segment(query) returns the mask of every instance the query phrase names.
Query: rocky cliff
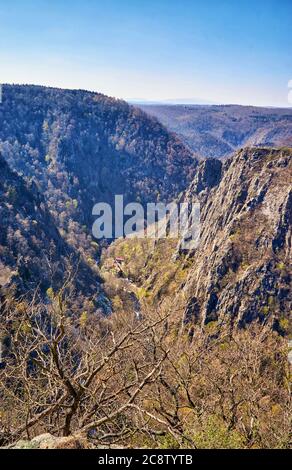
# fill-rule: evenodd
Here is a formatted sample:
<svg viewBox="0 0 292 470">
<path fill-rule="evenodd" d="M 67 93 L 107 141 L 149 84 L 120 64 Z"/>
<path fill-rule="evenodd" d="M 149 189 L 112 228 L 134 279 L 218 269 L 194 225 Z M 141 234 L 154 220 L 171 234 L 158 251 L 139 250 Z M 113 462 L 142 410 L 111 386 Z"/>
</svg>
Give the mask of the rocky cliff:
<svg viewBox="0 0 292 470">
<path fill-rule="evenodd" d="M 187 193 L 187 200 L 197 195 L 201 203 L 201 241 L 199 247 L 192 256 L 194 264 L 190 269 L 184 290 L 188 298 L 186 309 L 187 319 L 198 316 L 205 323 L 213 321 L 230 321 L 242 324 L 258 318 L 264 320 L 272 317 L 275 325 L 285 328 L 291 305 L 291 265 L 292 179 L 292 154 L 290 150 L 249 149 L 240 151 L 237 155 L 223 165 L 220 183 L 212 188 L 207 182 L 205 187 L 198 187 L 196 180 Z"/>
<path fill-rule="evenodd" d="M 154 244 L 146 240 L 131 240 L 119 241 L 112 248 L 114 255 L 121 254 L 125 257 L 125 273 L 134 279 L 142 291 L 146 301 L 155 305 L 165 302 L 175 307 L 185 324 L 192 325 L 208 325 L 216 330 L 223 325 L 242 325 L 257 320 L 268 322 L 281 333 L 288 333 L 291 308 L 291 235 L 292 201 L 291 183 L 292 179 L 292 149 L 251 148 L 240 151 L 223 164 L 218 160 L 209 160 L 201 162 L 196 176 L 184 197 L 184 201 L 199 201 L 201 206 L 201 238 L 199 246 L 191 252 L 184 252 L 175 240 L 160 240 Z M 143 253 L 143 261 L 136 261 L 135 253 Z"/>
</svg>

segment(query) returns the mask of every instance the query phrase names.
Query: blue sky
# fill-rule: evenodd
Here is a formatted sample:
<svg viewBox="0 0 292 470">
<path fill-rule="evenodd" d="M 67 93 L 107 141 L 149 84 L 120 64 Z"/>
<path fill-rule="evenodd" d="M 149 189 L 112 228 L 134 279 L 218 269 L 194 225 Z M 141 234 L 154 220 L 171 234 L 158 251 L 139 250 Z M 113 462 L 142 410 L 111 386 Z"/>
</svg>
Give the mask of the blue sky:
<svg viewBox="0 0 292 470">
<path fill-rule="evenodd" d="M 70 88 L 83 88 L 97 91 L 121 98 L 154 100 L 185 99 L 205 100 L 211 102 L 282 106 L 288 106 L 288 81 L 292 79 L 292 0 L 286 0 L 80 0 L 0 0 L 0 83 L 31 83 Z"/>
</svg>

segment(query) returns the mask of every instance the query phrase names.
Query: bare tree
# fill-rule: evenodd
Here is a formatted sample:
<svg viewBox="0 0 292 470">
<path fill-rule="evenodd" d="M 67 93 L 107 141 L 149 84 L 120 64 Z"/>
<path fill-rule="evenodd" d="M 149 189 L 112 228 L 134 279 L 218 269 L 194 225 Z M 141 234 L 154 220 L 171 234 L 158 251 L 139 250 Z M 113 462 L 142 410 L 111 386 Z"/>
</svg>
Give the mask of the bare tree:
<svg viewBox="0 0 292 470">
<path fill-rule="evenodd" d="M 1 333 L 3 354 L 0 372 L 0 425 L 2 429 L 2 442 L 13 442 L 21 437 L 31 438 L 46 431 L 58 436 L 83 435 L 98 445 L 109 445 L 117 442 L 127 446 L 170 447 L 190 448 L 209 447 L 289 447 L 291 438 L 291 407 L 290 372 L 287 359 L 287 341 L 271 331 L 269 325 L 253 325 L 244 330 L 225 331 L 223 327 L 219 334 L 212 334 L 206 329 L 193 326 L 192 337 L 181 329 L 181 324 L 173 309 L 166 312 L 147 310 L 144 305 L 142 320 L 130 313 L 121 311 L 106 318 L 97 314 L 84 312 L 77 314 L 72 307 L 71 276 L 57 294 L 49 289 L 47 301 L 41 301 L 36 291 L 31 300 L 6 298 L 2 311 Z"/>
<path fill-rule="evenodd" d="M 1 398 L 4 408 L 2 424 L 8 433 L 9 441 L 25 434 L 30 437 L 43 429 L 58 435 L 68 436 L 73 432 L 86 433 L 95 439 L 106 442 L 133 432 L 129 414 L 133 410 L 142 391 L 155 381 L 168 354 L 161 341 L 160 326 L 165 322 L 165 318 L 148 319 L 141 322 L 128 318 L 119 329 L 113 327 L 113 320 L 86 318 L 84 314 L 78 321 L 66 307 L 66 286 L 56 295 L 50 293 L 51 299 L 48 304 L 40 303 L 36 295 L 28 305 L 24 300 L 17 303 L 13 301 L 7 302 L 2 319 L 1 336 L 9 342 L 0 373 Z"/>
</svg>

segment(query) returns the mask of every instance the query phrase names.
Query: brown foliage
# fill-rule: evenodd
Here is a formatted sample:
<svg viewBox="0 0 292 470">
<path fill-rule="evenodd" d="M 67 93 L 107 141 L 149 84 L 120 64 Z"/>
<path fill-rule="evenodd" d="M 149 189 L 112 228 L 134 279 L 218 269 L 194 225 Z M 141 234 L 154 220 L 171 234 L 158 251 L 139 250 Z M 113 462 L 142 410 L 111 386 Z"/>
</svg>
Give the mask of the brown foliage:
<svg viewBox="0 0 292 470">
<path fill-rule="evenodd" d="M 50 293 L 51 301 L 45 305 L 38 302 L 37 295 L 31 303 L 7 301 L 2 319 L 1 332 L 2 343 L 6 345 L 3 355 L 0 373 L 1 395 L 1 421 L 2 443 L 11 443 L 23 436 L 31 438 L 45 432 L 58 436 L 82 435 L 97 445 L 109 445 L 117 442 L 127 446 L 199 448 L 204 447 L 239 447 L 250 448 L 289 447 L 291 410 L 289 373 L 286 342 L 266 326 L 254 325 L 248 329 L 214 335 L 206 330 L 194 329 L 192 337 L 165 312 L 144 312 L 142 321 L 122 311 L 108 319 L 104 318 L 97 319 L 94 314 L 81 314 L 79 323 L 67 307 L 66 286 L 57 294 Z"/>
</svg>

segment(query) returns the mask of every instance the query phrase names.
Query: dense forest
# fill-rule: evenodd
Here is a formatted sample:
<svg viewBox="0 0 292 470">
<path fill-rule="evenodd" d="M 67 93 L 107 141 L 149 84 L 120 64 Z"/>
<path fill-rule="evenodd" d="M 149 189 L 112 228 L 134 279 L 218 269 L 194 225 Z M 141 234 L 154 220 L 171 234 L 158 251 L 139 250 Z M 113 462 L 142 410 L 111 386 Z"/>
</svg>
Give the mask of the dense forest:
<svg viewBox="0 0 292 470">
<path fill-rule="evenodd" d="M 72 264 L 76 266 L 73 285 L 75 290 L 76 302 L 80 306 L 84 301 L 84 297 L 94 300 L 95 307 L 108 309 L 101 292 L 101 280 L 97 267 L 93 267 L 62 237 L 48 208 L 44 197 L 38 190 L 37 186 L 32 180 L 28 182 L 12 170 L 0 155 L 0 215 L 1 221 L 0 244 L 0 284 L 2 288 L 2 294 L 18 296 L 25 294 L 32 296 L 36 288 L 45 294 L 52 289 L 60 288 L 64 282 L 64 274 Z"/>
<path fill-rule="evenodd" d="M 69 91 L 33 86 L 15 86 L 3 85 L 3 100 L 0 107 L 0 152 L 8 164 L 18 175 L 2 195 L 3 203 L 12 203 L 13 193 L 21 193 L 17 183 L 23 177 L 34 193 L 42 194 L 42 206 L 46 212 L 43 216 L 49 235 L 54 226 L 61 242 L 71 248 L 96 275 L 99 247 L 91 237 L 92 209 L 96 202 L 113 202 L 115 194 L 123 194 L 126 201 L 170 200 L 184 190 L 193 177 L 197 163 L 194 157 L 175 136 L 171 134 L 155 119 L 121 101 L 98 94 L 81 91 Z M 16 257 L 14 264 L 18 265 L 17 254 L 21 253 L 34 272 L 31 260 L 36 254 L 27 250 L 27 232 L 19 230 L 18 235 L 23 248 L 16 253 L 16 244 L 10 257 Z M 27 219 L 27 231 L 37 238 L 33 224 L 28 224 L 29 218 L 35 219 L 33 212 L 39 209 L 33 207 Z M 12 212 L 9 219 L 1 219 L 6 231 L 14 231 Z M 46 264 L 41 263 L 44 278 L 48 276 Z M 89 276 L 92 292 L 95 277 Z M 6 249 L 5 239 L 2 249 Z M 26 192 L 21 198 L 26 199 Z M 60 248 L 59 256 L 63 255 Z"/>
</svg>

